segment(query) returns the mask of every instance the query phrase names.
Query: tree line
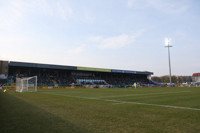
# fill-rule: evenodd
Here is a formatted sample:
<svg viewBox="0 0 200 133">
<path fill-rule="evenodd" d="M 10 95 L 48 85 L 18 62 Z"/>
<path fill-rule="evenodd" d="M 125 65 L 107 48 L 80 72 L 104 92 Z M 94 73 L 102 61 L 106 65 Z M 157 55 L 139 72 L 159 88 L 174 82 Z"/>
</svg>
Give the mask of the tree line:
<svg viewBox="0 0 200 133">
<path fill-rule="evenodd" d="M 192 76 L 176 76 L 174 75 L 170 78 L 172 78 L 172 83 L 187 83 L 185 82 L 190 83 L 192 82 Z M 169 83 L 170 81 L 169 80 L 169 76 L 167 75 L 163 75 L 165 76 L 155 76 L 151 77 L 151 81 L 152 80 L 159 83 Z"/>
</svg>

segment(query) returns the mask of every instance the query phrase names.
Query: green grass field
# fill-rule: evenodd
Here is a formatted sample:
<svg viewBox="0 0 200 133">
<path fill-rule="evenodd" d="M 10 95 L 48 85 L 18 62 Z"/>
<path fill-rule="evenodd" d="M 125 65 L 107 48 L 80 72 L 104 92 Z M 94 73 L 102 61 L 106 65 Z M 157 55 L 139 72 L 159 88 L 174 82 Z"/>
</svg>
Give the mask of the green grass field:
<svg viewBox="0 0 200 133">
<path fill-rule="evenodd" d="M 40 90 L 36 93 L 17 93 L 13 90 L 8 90 L 6 93 L 0 92 L 0 133 L 78 133 L 136 133 L 140 133 L 144 132 L 153 133 L 196 133 L 200 132 L 200 88 L 140 88 L 136 89 L 130 88 L 111 89 L 46 89 Z"/>
</svg>

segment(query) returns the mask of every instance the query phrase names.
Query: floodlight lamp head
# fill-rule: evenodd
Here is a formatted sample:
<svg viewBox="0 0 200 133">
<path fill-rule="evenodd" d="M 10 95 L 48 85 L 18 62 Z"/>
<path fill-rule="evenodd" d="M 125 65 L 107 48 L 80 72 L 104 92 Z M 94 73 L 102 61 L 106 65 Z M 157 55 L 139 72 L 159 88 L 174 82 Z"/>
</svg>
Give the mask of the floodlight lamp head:
<svg viewBox="0 0 200 133">
<path fill-rule="evenodd" d="M 171 42 L 171 38 L 165 38 L 165 47 L 172 47 Z"/>
</svg>

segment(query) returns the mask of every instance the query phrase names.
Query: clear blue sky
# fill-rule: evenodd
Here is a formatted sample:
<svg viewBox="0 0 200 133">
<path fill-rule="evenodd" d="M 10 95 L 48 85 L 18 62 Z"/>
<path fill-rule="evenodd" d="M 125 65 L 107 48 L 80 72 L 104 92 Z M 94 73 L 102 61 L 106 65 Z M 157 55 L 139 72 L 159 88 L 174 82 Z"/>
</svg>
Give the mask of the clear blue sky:
<svg viewBox="0 0 200 133">
<path fill-rule="evenodd" d="M 200 0 L 31 0 L 0 0 L 0 59 L 7 60 L 66 65 L 70 65 L 105 68 L 145 71 L 145 70 L 154 72 L 154 75 L 168 75 L 168 59 L 167 50 L 164 46 L 164 38 L 168 37 L 172 38 L 171 58 L 172 70 L 172 75 L 191 75 L 195 72 L 200 72 Z"/>
</svg>

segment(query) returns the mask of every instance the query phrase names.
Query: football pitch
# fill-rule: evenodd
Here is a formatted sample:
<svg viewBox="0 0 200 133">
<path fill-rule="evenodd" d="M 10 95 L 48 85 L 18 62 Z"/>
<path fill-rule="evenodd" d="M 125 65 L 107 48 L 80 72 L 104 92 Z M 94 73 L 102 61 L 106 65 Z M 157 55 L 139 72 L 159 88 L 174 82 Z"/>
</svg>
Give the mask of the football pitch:
<svg viewBox="0 0 200 133">
<path fill-rule="evenodd" d="M 196 133 L 200 132 L 200 88 L 186 88 L 182 87 L 178 88 L 172 88 L 121 88 L 89 89 L 41 89 L 34 93 L 26 92 L 28 93 L 17 93 L 13 90 L 9 90 L 5 93 L 0 90 L 0 132 L 3 133 L 81 133 L 141 133 L 145 132 L 152 133 L 159 133 L 163 132 L 170 133 Z"/>
</svg>

